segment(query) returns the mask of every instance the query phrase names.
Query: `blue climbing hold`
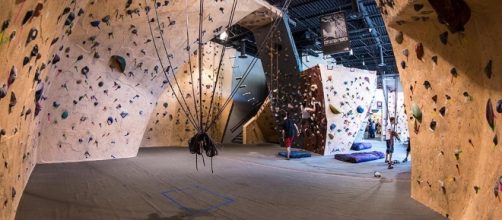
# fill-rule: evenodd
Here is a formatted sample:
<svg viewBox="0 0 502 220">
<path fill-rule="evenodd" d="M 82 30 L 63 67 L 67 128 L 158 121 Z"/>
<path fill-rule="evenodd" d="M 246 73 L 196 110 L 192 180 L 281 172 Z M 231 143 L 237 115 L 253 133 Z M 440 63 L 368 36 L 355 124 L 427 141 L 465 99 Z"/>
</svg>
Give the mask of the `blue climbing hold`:
<svg viewBox="0 0 502 220">
<path fill-rule="evenodd" d="M 357 110 L 357 112 L 361 114 L 362 113 L 364 112 L 364 108 L 362 106 L 358 106 L 356 110 Z"/>
<path fill-rule="evenodd" d="M 334 123 L 330 125 L 330 130 L 335 130 L 336 128 L 336 123 L 335 125 Z"/>
</svg>

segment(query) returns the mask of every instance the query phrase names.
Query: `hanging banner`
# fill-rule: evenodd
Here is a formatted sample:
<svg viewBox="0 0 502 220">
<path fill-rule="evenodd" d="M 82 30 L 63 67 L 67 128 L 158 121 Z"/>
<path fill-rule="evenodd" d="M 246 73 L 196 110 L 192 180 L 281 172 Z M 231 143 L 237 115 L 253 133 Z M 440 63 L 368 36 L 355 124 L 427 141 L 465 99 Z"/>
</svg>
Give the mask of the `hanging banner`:
<svg viewBox="0 0 502 220">
<path fill-rule="evenodd" d="M 350 45 L 346 23 L 345 14 L 342 12 L 338 12 L 326 15 L 320 17 L 320 26 L 322 31 L 323 47 L 323 51 L 325 55 L 347 52 L 350 50 Z"/>
</svg>

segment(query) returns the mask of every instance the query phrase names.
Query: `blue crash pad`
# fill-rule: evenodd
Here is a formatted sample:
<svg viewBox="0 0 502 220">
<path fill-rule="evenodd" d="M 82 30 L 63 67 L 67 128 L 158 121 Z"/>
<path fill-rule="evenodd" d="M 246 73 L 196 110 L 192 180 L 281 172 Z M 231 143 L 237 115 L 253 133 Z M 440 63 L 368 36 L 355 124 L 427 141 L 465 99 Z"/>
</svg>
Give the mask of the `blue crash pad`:
<svg viewBox="0 0 502 220">
<path fill-rule="evenodd" d="M 311 157 L 311 153 L 303 151 L 291 151 L 290 156 L 290 158 L 298 158 Z M 278 154 L 278 155 L 283 157 L 287 157 L 287 151 L 280 151 Z"/>
<path fill-rule="evenodd" d="M 351 147 L 351 150 L 358 151 L 364 150 L 372 148 L 372 144 L 370 143 L 358 142 L 354 142 Z"/>
<path fill-rule="evenodd" d="M 340 160 L 345 162 L 356 163 L 366 162 L 369 161 L 376 160 L 384 158 L 384 153 L 376 151 L 371 151 L 373 152 L 360 152 L 349 154 L 337 154 L 335 155 L 335 159 Z"/>
</svg>

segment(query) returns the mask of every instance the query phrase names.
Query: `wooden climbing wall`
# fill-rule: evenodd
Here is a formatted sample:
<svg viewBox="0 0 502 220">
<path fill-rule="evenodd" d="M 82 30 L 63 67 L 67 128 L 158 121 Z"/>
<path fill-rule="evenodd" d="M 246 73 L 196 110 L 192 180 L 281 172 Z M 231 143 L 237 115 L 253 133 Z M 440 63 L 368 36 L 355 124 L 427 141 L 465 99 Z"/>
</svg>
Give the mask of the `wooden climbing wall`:
<svg viewBox="0 0 502 220">
<path fill-rule="evenodd" d="M 298 126 L 301 130 L 300 140 L 304 149 L 310 151 L 320 154 L 324 154 L 325 149 L 326 131 L 326 117 L 323 86 L 321 75 L 321 71 L 318 65 L 302 72 L 301 75 L 301 92 L 302 94 L 304 107 L 312 108 L 316 110 L 312 112 L 311 111 L 309 119 L 302 119 Z"/>
<path fill-rule="evenodd" d="M 414 1 L 397 0 L 393 1 L 379 1 L 392 43 L 405 95 L 405 102 L 412 147 L 411 197 L 451 219 L 502 219 L 502 204 L 500 182 L 502 174 L 502 149 L 499 142 L 502 106 L 501 71 L 502 57 L 500 53 L 502 32 L 499 27 L 502 23 L 498 15 L 502 9 L 499 1 L 489 0 L 473 1 L 418 0 Z M 444 8 L 446 3 L 454 3 L 452 7 Z M 439 22 L 438 15 L 444 20 Z"/>
<path fill-rule="evenodd" d="M 0 211 L 0 219 L 14 219 L 15 212 L 26 183 L 36 163 L 109 159 L 135 156 L 138 149 L 150 116 L 160 95 L 167 90 L 149 32 L 148 23 L 152 24 L 162 59 L 170 58 L 175 72 L 191 56 L 186 53 L 186 22 L 189 17 L 188 25 L 190 53 L 195 52 L 198 29 L 198 12 L 197 1 L 189 0 L 185 9 L 185 1 L 162 1 L 156 6 L 159 12 L 161 27 L 166 41 L 167 57 L 159 40 L 160 29 L 155 26 L 157 22 L 148 22 L 145 1 L 80 0 L 42 1 L 3 1 L 0 12 L 0 150 L 3 164 L 0 191 L 3 207 Z M 216 1 L 208 4 L 204 14 L 204 35 L 202 41 L 206 42 L 222 32 L 228 23 L 232 1 Z M 267 4 L 259 0 L 241 0 L 235 14 L 234 23 Z M 148 0 L 152 17 L 154 0 Z M 179 108 L 172 115 L 178 115 Z"/>
</svg>

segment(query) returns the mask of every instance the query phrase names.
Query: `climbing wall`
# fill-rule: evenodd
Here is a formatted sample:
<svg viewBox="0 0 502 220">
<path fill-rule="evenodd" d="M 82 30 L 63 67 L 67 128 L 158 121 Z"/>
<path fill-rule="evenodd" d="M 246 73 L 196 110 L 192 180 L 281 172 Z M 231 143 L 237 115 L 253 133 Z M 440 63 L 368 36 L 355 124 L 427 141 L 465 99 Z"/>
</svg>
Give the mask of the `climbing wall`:
<svg viewBox="0 0 502 220">
<path fill-rule="evenodd" d="M 155 104 L 155 109 L 152 113 L 141 146 L 146 147 L 171 146 L 188 146 L 188 140 L 197 132 L 187 120 L 185 116 L 182 112 L 176 112 L 180 107 L 175 98 L 172 94 L 172 90 L 166 89 Z M 221 55 L 222 46 L 215 43 L 208 43 L 204 48 L 205 53 L 203 71 L 203 84 L 207 86 L 203 88 L 203 104 L 206 104 L 203 110 L 206 120 L 209 113 L 209 102 L 211 102 L 212 88 L 216 81 L 217 75 L 217 71 L 212 71 L 218 68 Z M 233 49 L 226 49 L 221 68 L 213 102 L 213 109 L 211 109 L 211 118 L 214 118 L 231 92 L 231 82 L 233 74 L 233 67 L 236 51 Z M 187 103 L 190 108 L 192 113 L 196 112 L 192 91 L 190 71 L 192 71 L 194 77 L 198 72 L 197 56 L 192 56 L 192 68 L 191 70 L 186 62 L 178 71 L 179 81 L 184 92 Z M 226 114 L 222 114 L 209 132 L 214 141 L 219 142 L 222 138 L 224 126 L 228 118 L 228 110 Z M 198 94 L 199 89 L 196 85 L 194 88 L 195 94 Z M 196 103 L 200 97 L 196 95 Z"/>
<path fill-rule="evenodd" d="M 372 101 L 376 88 L 376 73 L 371 71 L 348 68 L 340 66 L 331 66 L 319 65 L 324 93 L 324 105 L 326 113 L 326 122 L 327 126 L 326 133 L 326 142 L 324 150 L 324 155 L 332 155 L 339 152 L 348 151 L 354 141 L 361 124 L 365 118 Z"/>
<path fill-rule="evenodd" d="M 135 156 L 143 138 L 151 114 L 160 95 L 166 91 L 174 91 L 180 101 L 193 99 L 192 91 L 185 91 L 183 83 L 173 78 L 173 73 L 179 72 L 190 56 L 197 54 L 198 20 L 199 8 L 193 5 L 199 1 L 189 1 L 186 8 L 185 1 L 173 2 L 168 1 L 157 4 L 157 12 L 160 19 L 157 24 L 156 12 L 151 1 L 147 18 L 144 2 L 139 1 L 127 5 L 123 2 L 111 1 L 89 2 L 86 8 L 86 16 L 75 22 L 72 33 L 67 43 L 55 46 L 62 48 L 55 53 L 61 60 L 50 73 L 51 84 L 47 86 L 46 98 L 41 107 L 46 110 L 42 116 L 39 157 L 39 161 L 44 163 L 53 162 L 106 159 L 129 157 Z M 222 26 L 227 24 L 232 2 L 219 2 L 205 6 L 204 26 L 205 33 L 203 41 L 207 41 L 223 31 Z M 195 131 L 183 113 L 196 114 L 178 106 L 172 113 L 174 123 L 181 124 L 181 138 L 185 138 Z M 234 22 L 260 5 L 254 1 L 246 1 L 235 13 Z M 214 57 L 213 50 L 202 51 L 204 63 Z M 206 99 L 213 85 L 205 82 L 201 91 Z M 151 39 L 149 23 L 152 27 L 155 41 Z M 210 101 L 203 99 L 204 108 L 208 108 Z M 166 79 L 163 69 L 167 71 L 171 86 Z M 158 62 L 157 51 L 163 62 Z M 164 34 L 160 36 L 159 24 Z M 199 78 L 193 78 L 197 85 Z M 187 48 L 192 52 L 187 54 Z M 189 38 L 187 47 L 187 33 Z M 173 101 L 167 105 L 177 103 Z"/>
<path fill-rule="evenodd" d="M 323 86 L 321 75 L 321 71 L 319 65 L 306 70 L 301 73 L 301 91 L 303 98 L 302 100 L 306 107 L 315 109 L 315 111 L 311 112 L 309 119 L 302 119 L 298 126 L 301 129 L 300 140 L 304 149 L 310 151 L 320 154 L 324 154 L 326 137 L 326 117 Z"/>
<path fill-rule="evenodd" d="M 169 56 L 175 73 L 190 55 L 186 51 L 186 25 L 188 17 L 189 46 L 190 54 L 196 51 L 198 28 L 198 1 L 162 1 L 156 4 L 160 18 L 159 22 L 166 42 L 167 57 L 159 37 L 160 30 L 154 17 L 154 1 L 148 0 L 150 20 L 146 16 L 145 1 L 133 0 L 122 1 L 70 0 L 52 1 L 11 0 L 2 2 L 0 17 L 0 147 L 3 162 L 0 191 L 0 198 L 4 204 L 0 212 L 0 219 L 13 219 L 22 192 L 32 170 L 36 163 L 106 159 L 135 156 L 147 125 L 148 120 L 158 98 L 167 88 L 150 36 L 148 23 L 152 24 L 160 55 L 166 63 Z M 228 22 L 233 1 L 216 1 L 205 5 L 203 43 L 222 32 Z M 235 14 L 233 23 L 266 4 L 258 0 L 241 0 Z"/>
<path fill-rule="evenodd" d="M 502 6 L 499 1 L 489 0 L 473 1 L 419 0 L 415 1 L 398 0 L 394 1 L 379 1 L 392 42 L 404 91 L 408 123 L 410 131 L 413 163 L 412 169 L 411 196 L 427 206 L 452 219 L 502 219 L 502 195 L 499 181 L 502 174 L 502 150 L 499 142 L 502 105 L 500 101 L 502 97 L 501 54 L 500 54 L 502 30 L 499 28 L 502 24 L 499 16 Z M 450 7 L 444 7 L 446 3 L 451 3 Z"/>
<path fill-rule="evenodd" d="M 30 132 L 40 124 L 39 120 L 43 114 L 40 110 L 39 105 L 43 100 L 43 89 L 48 83 L 47 76 L 53 65 L 52 52 L 57 48 L 52 44 L 56 33 L 63 33 L 69 29 L 66 20 L 70 11 L 80 9 L 88 1 L 79 1 L 75 3 L 71 1 L 10 1 L 2 1 L 0 15 L 0 152 L 1 156 L 0 199 L 3 205 L 0 211 L 0 219 L 13 219 L 20 198 L 30 175 L 37 161 L 38 134 Z M 66 41 L 60 37 L 59 41 Z"/>
<path fill-rule="evenodd" d="M 243 143 L 246 144 L 274 143 L 279 143 L 281 138 L 279 134 L 276 130 L 276 125 L 274 120 L 274 116 L 272 112 L 271 103 L 268 97 L 262 105 L 256 115 L 243 125 Z"/>
</svg>

